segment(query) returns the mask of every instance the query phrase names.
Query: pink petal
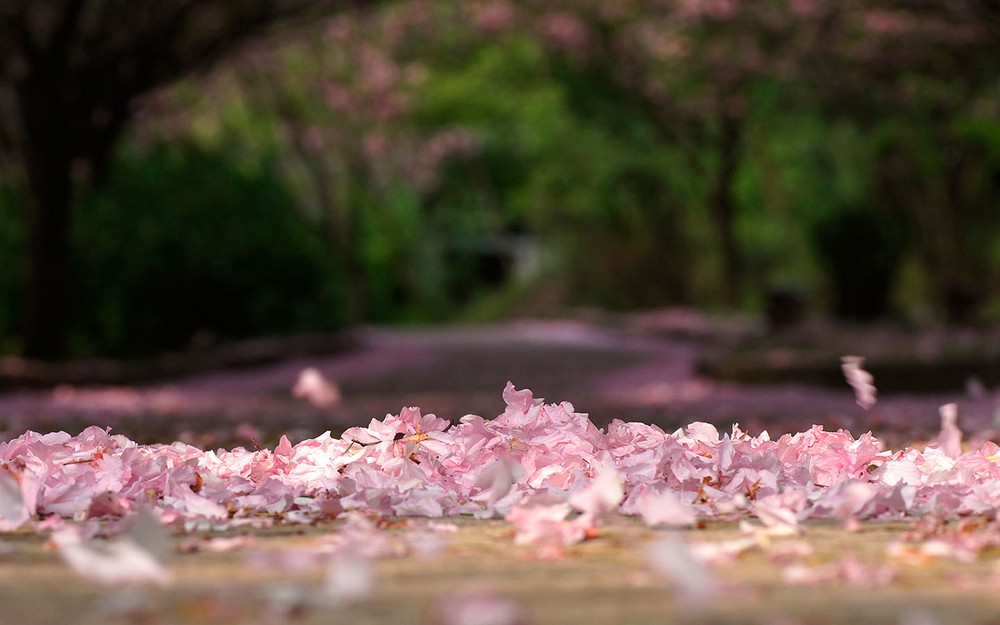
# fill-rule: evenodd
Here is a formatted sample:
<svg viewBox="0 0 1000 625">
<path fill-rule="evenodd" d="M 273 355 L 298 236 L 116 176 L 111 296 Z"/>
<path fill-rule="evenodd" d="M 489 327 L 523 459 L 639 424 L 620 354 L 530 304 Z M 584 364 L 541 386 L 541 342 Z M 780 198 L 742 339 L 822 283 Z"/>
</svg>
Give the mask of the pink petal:
<svg viewBox="0 0 1000 625">
<path fill-rule="evenodd" d="M 0 531 L 7 531 L 16 529 L 29 520 L 30 514 L 26 508 L 20 484 L 10 472 L 0 467 Z"/>
<path fill-rule="evenodd" d="M 335 605 L 357 601 L 366 597 L 372 593 L 375 585 L 375 573 L 369 558 L 361 554 L 345 550 L 334 556 L 327 567 L 323 589 L 323 594 L 325 598 Z"/>
<path fill-rule="evenodd" d="M 877 390 L 873 383 L 874 377 L 863 368 L 865 358 L 857 356 L 843 356 L 841 360 L 843 373 L 848 383 L 854 390 L 857 404 L 867 411 L 875 405 Z"/>
<path fill-rule="evenodd" d="M 327 408 L 335 405 L 341 401 L 341 391 L 335 383 L 326 379 L 318 369 L 310 367 L 300 372 L 292 390 L 292 395 L 297 398 L 301 398 L 320 408 Z"/>
<path fill-rule="evenodd" d="M 714 575 L 693 553 L 690 546 L 675 536 L 667 536 L 651 544 L 646 551 L 648 560 L 652 567 L 672 581 L 676 587 L 677 593 L 682 600 L 698 605 L 704 604 L 716 591 L 716 581 Z"/>
<path fill-rule="evenodd" d="M 62 558 L 76 573 L 98 584 L 112 586 L 131 584 L 151 584 L 164 587 L 172 582 L 172 576 L 162 562 L 157 559 L 150 551 L 128 538 L 122 538 L 109 541 L 87 541 L 83 539 L 78 526 L 68 526 L 53 533 L 52 538 Z"/>
<path fill-rule="evenodd" d="M 490 593 L 454 596 L 447 597 L 441 600 L 440 611 L 442 625 L 523 625 L 526 621 L 518 605 L 510 600 Z"/>
<path fill-rule="evenodd" d="M 951 458 L 959 458 L 962 454 L 961 442 L 962 440 L 962 433 L 957 426 L 958 411 L 956 403 L 950 403 L 940 407 L 941 423 L 941 431 L 937 439 L 938 446 L 944 454 Z"/>
<path fill-rule="evenodd" d="M 646 524 L 651 525 L 686 526 L 697 522 L 697 512 L 689 505 L 684 503 L 677 494 L 667 489 L 654 490 L 643 485 L 643 493 L 639 498 L 636 508 Z"/>
<path fill-rule="evenodd" d="M 624 489 L 618 473 L 614 468 L 607 467 L 600 470 L 597 477 L 588 485 L 572 494 L 569 498 L 569 504 L 591 519 L 596 519 L 616 510 L 624 497 Z"/>
<path fill-rule="evenodd" d="M 496 459 L 482 469 L 476 477 L 475 485 L 483 490 L 477 495 L 477 499 L 483 500 L 487 505 L 491 506 L 508 494 L 515 483 L 524 476 L 524 470 L 521 464 L 509 458 L 504 457 Z"/>
</svg>

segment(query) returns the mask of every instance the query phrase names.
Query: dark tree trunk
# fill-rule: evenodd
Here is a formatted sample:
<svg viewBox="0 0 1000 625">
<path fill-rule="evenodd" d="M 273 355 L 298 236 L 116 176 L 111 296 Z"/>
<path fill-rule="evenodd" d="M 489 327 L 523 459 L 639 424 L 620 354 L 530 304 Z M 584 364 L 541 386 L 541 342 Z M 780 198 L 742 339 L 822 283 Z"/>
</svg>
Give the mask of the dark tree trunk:
<svg viewBox="0 0 1000 625">
<path fill-rule="evenodd" d="M 28 221 L 28 252 L 25 315 L 24 356 L 51 360 L 64 356 L 67 332 L 67 283 L 71 194 L 70 159 L 57 145 L 35 151 L 28 160 L 27 168 L 30 198 Z"/>
<path fill-rule="evenodd" d="M 710 206 L 722 257 L 723 281 L 724 295 L 727 303 L 734 304 L 738 295 L 741 282 L 741 271 L 738 247 L 735 238 L 734 225 L 736 208 L 733 196 L 733 189 L 739 161 L 739 146 L 741 130 L 741 120 L 738 116 L 723 115 L 721 121 L 719 150 L 721 162 L 715 181 Z"/>
</svg>

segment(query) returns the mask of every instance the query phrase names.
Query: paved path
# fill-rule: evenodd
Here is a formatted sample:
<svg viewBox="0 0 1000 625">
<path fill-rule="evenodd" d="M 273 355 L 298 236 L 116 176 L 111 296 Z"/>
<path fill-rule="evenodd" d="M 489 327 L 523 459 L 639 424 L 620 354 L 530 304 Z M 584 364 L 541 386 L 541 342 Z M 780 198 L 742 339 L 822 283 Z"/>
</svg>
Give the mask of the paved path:
<svg viewBox="0 0 1000 625">
<path fill-rule="evenodd" d="M 829 389 L 792 385 L 753 387 L 702 379 L 695 374 L 696 357 L 720 348 L 735 335 L 724 327 L 706 326 L 679 313 L 663 313 L 658 317 L 630 317 L 627 323 L 571 321 L 524 321 L 482 326 L 405 329 L 370 328 L 359 331 L 360 343 L 353 351 L 326 357 L 291 360 L 277 364 L 199 375 L 141 386 L 92 389 L 64 387 L 46 391 L 0 393 L 0 436 L 16 435 L 27 429 L 76 431 L 90 424 L 109 425 L 116 431 L 145 442 L 184 439 L 207 446 L 245 444 L 254 432 L 263 444 L 286 432 L 293 439 L 315 435 L 327 429 L 337 431 L 412 404 L 451 420 L 469 413 L 490 417 L 502 411 L 501 391 L 508 379 L 551 401 L 570 401 L 602 427 L 614 418 L 650 421 L 670 430 L 695 420 L 710 421 L 726 429 L 734 422 L 753 432 L 766 428 L 773 434 L 802 430 L 817 422 L 829 428 L 845 427 L 858 434 L 871 428 L 893 446 L 935 435 L 938 424 L 937 406 L 954 400 L 960 404 L 961 425 L 966 432 L 983 432 L 991 427 L 998 407 L 995 396 L 973 399 L 962 394 L 885 395 L 868 414 L 856 407 L 849 387 Z M 343 401 L 332 407 L 320 408 L 290 394 L 297 377 L 306 367 L 314 367 L 340 386 Z"/>
<path fill-rule="evenodd" d="M 74 575 L 40 535 L 6 536 L 6 552 L 0 556 L 0 623 L 11 625 L 183 624 L 188 625 L 316 625 L 334 623 L 369 625 L 643 625 L 649 623 L 676 625 L 716 624 L 763 625 L 976 625 L 995 623 L 1000 606 L 992 560 L 964 564 L 949 560 L 897 566 L 891 582 L 874 573 L 886 563 L 886 549 L 902 532 L 900 525 L 872 524 L 861 533 L 847 534 L 829 523 L 812 524 L 804 538 L 777 539 L 765 552 L 757 548 L 734 562 L 710 568 L 701 600 L 678 584 L 682 571 L 667 576 L 657 571 L 649 546 L 665 539 L 698 543 L 739 539 L 740 533 L 733 524 L 710 525 L 707 529 L 678 532 L 646 529 L 624 519 L 597 538 L 572 548 L 564 560 L 539 560 L 512 544 L 511 530 L 504 522 L 461 519 L 434 552 L 420 555 L 404 551 L 374 562 L 370 587 L 356 600 L 330 605 L 324 601 L 325 566 L 287 560 L 283 566 L 259 564 L 263 554 L 301 554 L 328 549 L 338 524 L 297 530 L 286 528 L 255 531 L 250 545 L 229 553 L 187 552 L 174 555 L 169 566 L 175 581 L 166 589 L 103 588 Z M 857 571 L 827 583 L 802 585 L 786 583 L 783 572 L 789 563 L 802 559 L 810 566 L 828 566 L 849 555 Z M 812 555 L 796 558 L 781 547 L 808 545 Z M 391 530 L 397 541 L 405 545 L 405 531 Z M 475 606 L 472 615 L 455 609 L 464 604 Z"/>
<path fill-rule="evenodd" d="M 844 624 L 928 625 L 993 623 L 998 610 L 996 561 L 992 554 L 966 565 L 947 559 L 895 563 L 893 583 L 881 587 L 868 579 L 886 560 L 889 546 L 907 532 L 906 524 L 872 523 L 853 535 L 828 522 L 811 524 L 803 538 L 776 539 L 773 549 L 753 550 L 733 563 L 712 567 L 718 591 L 693 606 L 678 589 L 678 574 L 663 576 L 651 567 L 650 546 L 663 539 L 692 543 L 738 539 L 742 533 L 734 523 L 709 523 L 705 528 L 680 531 L 652 530 L 622 519 L 595 539 L 572 548 L 566 560 L 540 561 L 513 545 L 513 529 L 504 522 L 456 519 L 457 528 L 431 557 L 418 553 L 376 561 L 372 591 L 354 603 L 332 606 L 314 602 L 325 582 L 324 568 L 282 569 L 252 565 L 254 550 L 319 550 L 340 526 L 284 527 L 252 531 L 253 545 L 235 552 L 181 551 L 169 565 L 177 581 L 165 590 L 106 590 L 75 576 L 39 534 L 6 533 L 0 539 L 0 625 L 183 623 L 243 624 L 330 623 L 445 625 L 488 620 L 456 620 L 447 614 L 456 601 L 508 602 L 520 615 L 496 623 L 590 625 L 642 623 Z M 869 414 L 857 409 L 849 389 L 819 389 L 788 385 L 752 388 L 718 383 L 695 376 L 695 359 L 732 338 L 712 328 L 654 328 L 642 325 L 552 321 L 460 328 L 364 331 L 360 347 L 350 353 L 197 376 L 133 388 L 61 389 L 0 395 L 0 440 L 28 428 L 77 430 L 94 422 L 144 441 L 168 441 L 180 437 L 205 445 L 247 444 L 251 434 L 267 445 L 284 431 L 296 438 L 344 428 L 413 404 L 453 420 L 470 411 L 491 417 L 502 409 L 501 390 L 508 379 L 551 400 L 570 400 L 602 426 L 613 418 L 650 420 L 670 429 L 700 418 L 723 426 L 737 420 L 749 430 L 798 431 L 817 422 L 858 432 L 872 427 L 891 445 L 936 434 L 939 404 L 959 400 L 964 430 L 977 433 L 993 425 L 994 399 L 970 400 L 959 395 L 884 397 Z M 343 401 L 323 410 L 290 395 L 298 374 L 312 366 L 340 385 Z M 814 568 L 834 565 L 847 555 L 853 563 L 828 584 L 797 586 L 783 582 L 788 557 Z M 199 536 L 185 535 L 175 541 L 199 544 Z M 392 530 L 401 544 L 409 544 L 404 530 Z"/>
</svg>

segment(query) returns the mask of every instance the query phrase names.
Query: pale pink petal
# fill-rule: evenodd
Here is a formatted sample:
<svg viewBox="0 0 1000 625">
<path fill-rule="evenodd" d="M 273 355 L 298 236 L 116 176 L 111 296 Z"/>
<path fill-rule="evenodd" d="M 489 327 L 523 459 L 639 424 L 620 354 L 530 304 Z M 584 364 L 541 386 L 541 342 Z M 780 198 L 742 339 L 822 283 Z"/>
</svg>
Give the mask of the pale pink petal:
<svg viewBox="0 0 1000 625">
<path fill-rule="evenodd" d="M 694 524 L 697 520 L 697 514 L 693 507 L 683 502 L 677 494 L 667 489 L 654 490 L 642 484 L 643 494 L 639 496 L 636 508 L 646 524 L 652 525 L 684 526 Z"/>
<path fill-rule="evenodd" d="M 805 494 L 801 490 L 793 489 L 787 489 L 781 493 L 758 498 L 753 507 L 755 513 L 764 525 L 772 531 L 780 534 L 793 535 L 801 533 L 802 529 L 800 523 L 804 511 L 808 504 Z"/>
<path fill-rule="evenodd" d="M 902 614 L 898 623 L 900 625 L 943 625 L 943 622 L 932 613 L 925 609 L 911 608 Z"/>
<path fill-rule="evenodd" d="M 741 537 L 722 541 L 704 541 L 691 544 L 690 551 L 700 563 L 713 565 L 730 564 L 747 551 L 760 548 L 769 543 L 769 538 L 772 534 L 771 530 L 750 525 L 741 522 L 740 529 L 745 535 Z"/>
<path fill-rule="evenodd" d="M 526 498 L 512 508 L 506 519 L 518 529 L 515 538 L 516 544 L 534 546 L 542 557 L 558 558 L 562 556 L 564 547 L 582 541 L 585 536 L 586 529 L 584 525 L 571 522 L 566 519 L 572 509 L 567 502 L 553 495 L 537 494 Z"/>
<path fill-rule="evenodd" d="M 98 493 L 93 497 L 85 513 L 85 518 L 96 518 L 108 516 L 113 517 L 119 517 L 124 516 L 128 513 L 130 506 L 130 500 L 110 492 Z"/>
<path fill-rule="evenodd" d="M 867 411 L 875 405 L 877 391 L 873 383 L 874 379 L 872 375 L 863 368 L 865 358 L 857 356 L 843 356 L 841 360 L 843 373 L 848 383 L 854 390 L 857 404 Z"/>
<path fill-rule="evenodd" d="M 287 460 L 292 454 L 293 449 L 291 443 L 285 434 L 280 437 L 279 444 L 275 447 L 274 454 L 275 456 Z"/>
<path fill-rule="evenodd" d="M 9 471 L 0 468 L 0 531 L 7 531 L 16 529 L 28 521 L 30 515 L 25 505 L 20 484 Z"/>
<path fill-rule="evenodd" d="M 348 550 L 342 550 L 333 557 L 327 567 L 323 587 L 323 597 L 335 605 L 361 600 L 371 594 L 375 586 L 375 573 L 370 559 L 365 555 Z"/>
<path fill-rule="evenodd" d="M 714 576 L 705 564 L 695 556 L 688 544 L 674 536 L 666 536 L 652 543 L 645 552 L 652 568 L 666 577 L 675 585 L 679 599 L 697 605 L 702 605 L 717 592 L 717 583 Z"/>
<path fill-rule="evenodd" d="M 167 562 L 174 552 L 174 543 L 163 523 L 155 511 L 144 504 L 137 512 L 125 520 L 123 536 L 151 554 L 160 562 Z"/>
<path fill-rule="evenodd" d="M 491 506 L 510 492 L 514 484 L 524 476 L 524 470 L 521 464 L 510 458 L 504 457 L 494 460 L 483 468 L 478 474 L 474 485 L 482 489 L 475 498 Z"/>
<path fill-rule="evenodd" d="M 68 526 L 53 533 L 52 539 L 64 561 L 78 574 L 98 584 L 112 586 L 132 584 L 151 584 L 159 586 L 167 586 L 173 579 L 168 569 L 152 553 L 129 538 L 121 538 L 108 541 L 87 541 L 82 538 L 79 527 Z"/>
<path fill-rule="evenodd" d="M 520 391 L 516 390 L 512 382 L 508 381 L 506 386 L 502 394 L 503 399 L 507 405 L 509 410 L 525 413 L 531 408 L 539 403 L 534 399 L 531 391 L 526 389 Z"/>
<path fill-rule="evenodd" d="M 185 540 L 178 544 L 177 550 L 184 553 L 194 553 L 198 552 L 219 553 L 228 552 L 243 549 L 256 543 L 256 538 L 250 534 L 243 536 L 228 536 L 212 537 L 190 538 Z"/>
<path fill-rule="evenodd" d="M 940 407 L 941 425 L 941 431 L 937 439 L 937 443 L 941 451 L 950 458 L 959 458 L 962 454 L 962 449 L 961 445 L 962 437 L 962 433 L 957 426 L 957 420 L 958 414 L 957 405 L 953 403 L 949 403 Z"/>
<path fill-rule="evenodd" d="M 845 530 L 853 532 L 860 530 L 860 524 L 856 516 L 878 493 L 878 488 L 872 484 L 855 481 L 850 481 L 843 484 L 839 491 L 839 500 L 835 505 L 835 514 L 841 521 Z"/>
<path fill-rule="evenodd" d="M 508 599 L 488 593 L 464 595 L 442 598 L 439 611 L 442 625 L 522 625 L 526 622 L 521 610 L 516 603 Z"/>
<path fill-rule="evenodd" d="M 594 521 L 617 509 L 624 496 L 624 489 L 618 471 L 611 467 L 601 468 L 597 477 L 588 485 L 573 493 L 569 498 L 568 503 L 586 516 Z"/>
<path fill-rule="evenodd" d="M 330 408 L 341 401 L 341 392 L 336 383 L 325 378 L 321 372 L 315 368 L 309 367 L 301 371 L 292 389 L 292 395 L 297 398 L 301 398 L 320 408 Z"/>
</svg>

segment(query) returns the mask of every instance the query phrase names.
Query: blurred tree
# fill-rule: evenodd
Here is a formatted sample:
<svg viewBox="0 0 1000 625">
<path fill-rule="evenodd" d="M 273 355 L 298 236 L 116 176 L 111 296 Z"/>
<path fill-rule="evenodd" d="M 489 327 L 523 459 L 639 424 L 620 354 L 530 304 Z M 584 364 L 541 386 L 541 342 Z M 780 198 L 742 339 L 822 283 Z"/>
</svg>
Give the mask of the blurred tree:
<svg viewBox="0 0 1000 625">
<path fill-rule="evenodd" d="M 68 341 L 70 355 L 144 355 L 167 349 L 183 349 L 194 340 L 202 344 L 270 334 L 322 330 L 342 324 L 346 310 L 342 276 L 337 274 L 317 232 L 291 208 L 297 201 L 271 162 L 248 162 L 234 158 L 235 150 L 207 149 L 176 137 L 170 142 L 138 150 L 129 144 L 117 152 L 105 185 L 79 200 L 73 226 L 69 289 L 75 308 Z"/>
<path fill-rule="evenodd" d="M 116 142 L 130 121 L 137 98 L 183 76 L 205 69 L 238 45 L 281 20 L 342 4 L 331 0 L 5 0 L 0 3 L 0 151 L 22 168 L 30 198 L 27 219 L 28 253 L 25 306 L 24 355 L 51 359 L 64 354 L 69 306 L 66 295 L 70 218 L 74 183 L 79 176 L 93 183 L 101 181 Z"/>
<path fill-rule="evenodd" d="M 825 105 L 829 118 L 849 118 L 871 134 L 876 144 L 874 191 L 869 211 L 878 211 L 887 231 L 904 229 L 922 268 L 931 299 L 950 322 L 972 322 L 987 295 L 990 281 L 1000 278 L 993 262 L 1000 217 L 995 198 L 1000 190 L 1000 162 L 997 158 L 998 114 L 1000 107 L 1000 3 L 990 0 L 955 0 L 947 2 L 888 0 L 869 1 L 857 0 L 830 4 L 825 10 L 825 32 L 831 46 L 813 48 L 804 72 Z M 856 216 L 845 213 L 848 222 Z"/>
<path fill-rule="evenodd" d="M 997 197 L 1000 133 L 991 1 L 957 0 L 955 4 L 886 0 L 409 0 L 366 15 L 344 14 L 251 49 L 206 81 L 191 82 L 174 113 L 182 129 L 247 158 L 272 155 L 297 196 L 299 208 L 321 228 L 350 287 L 353 317 L 383 321 L 439 318 L 455 310 L 447 292 L 453 279 L 465 293 L 477 277 L 467 257 L 448 258 L 448 246 L 459 240 L 475 243 L 498 233 L 526 230 L 544 243 L 547 275 L 536 284 L 569 300 L 604 306 L 652 306 L 674 303 L 752 305 L 774 286 L 807 287 L 843 315 L 880 316 L 898 299 L 899 269 L 923 271 L 902 288 L 963 295 L 949 283 L 1000 274 L 982 271 L 986 259 L 999 257 Z"/>
<path fill-rule="evenodd" d="M 371 232 L 370 225 L 377 222 L 382 235 L 393 242 L 383 248 L 387 263 L 412 269 L 419 264 L 420 228 L 406 222 L 420 221 L 420 208 L 400 188 L 400 183 L 419 190 L 431 183 L 439 163 L 451 153 L 469 147 L 462 137 L 425 136 L 404 121 L 411 110 L 413 88 L 425 73 L 419 64 L 402 62 L 395 55 L 407 25 L 394 17 L 407 6 L 398 6 L 379 15 L 345 13 L 323 23 L 322 28 L 301 32 L 292 46 L 280 41 L 255 47 L 232 69 L 238 91 L 250 107 L 274 120 L 285 170 L 300 184 L 306 211 L 318 219 L 319 227 L 348 283 L 348 318 L 362 322 L 383 307 L 371 293 L 378 262 L 371 262 L 372 244 L 379 235 Z M 396 280 L 382 274 L 380 287 L 406 292 L 410 300 L 431 306 L 417 279 Z"/>
<path fill-rule="evenodd" d="M 595 100 L 586 93 L 602 89 L 622 105 L 644 113 L 664 142 L 681 147 L 688 155 L 693 175 L 710 182 L 702 205 L 712 219 L 726 297 L 731 303 L 740 293 L 743 260 L 735 226 L 739 207 L 733 191 L 746 154 L 744 147 L 752 89 L 763 82 L 783 84 L 790 107 L 821 109 L 831 129 L 838 119 L 850 119 L 870 131 L 882 130 L 886 157 L 878 161 L 879 197 L 868 197 L 860 210 L 876 212 L 866 223 L 881 224 L 887 229 L 872 240 L 895 240 L 906 221 L 918 225 L 916 248 L 936 298 L 951 320 L 967 320 L 983 294 L 982 272 L 993 247 L 983 236 L 995 232 L 1000 215 L 990 199 L 995 192 L 995 160 L 987 158 L 998 96 L 997 79 L 1000 57 L 1000 3 L 990 0 L 923 1 L 891 0 L 632 0 L 556 0 L 521 3 L 522 15 L 561 61 L 569 84 L 579 87 L 572 101 L 585 106 Z M 886 266 L 877 269 L 890 279 L 903 255 L 897 244 L 895 253 L 875 253 Z M 859 224 L 853 200 L 841 208 L 847 224 Z M 840 246 L 826 244 L 817 251 L 823 256 Z M 830 226 L 826 217 L 816 227 Z M 884 314 L 884 308 L 865 314 Z"/>
<path fill-rule="evenodd" d="M 499 22 L 508 29 L 532 32 L 543 41 L 555 60 L 555 74 L 570 90 L 570 99 L 583 115 L 607 121 L 641 118 L 661 142 L 683 150 L 691 175 L 706 182 L 702 206 L 708 213 L 720 262 L 723 297 L 730 305 L 739 302 L 743 261 L 736 234 L 737 206 L 734 189 L 744 154 L 744 137 L 749 110 L 749 93 L 754 84 L 765 79 L 789 82 L 797 78 L 803 57 L 822 41 L 824 13 L 811 10 L 812 3 L 792 0 L 629 0 L 560 0 L 517 3 L 493 0 L 477 4 L 479 12 L 494 18 L 480 21 L 495 31 Z M 517 16 L 501 20 L 497 17 L 506 12 Z"/>
<path fill-rule="evenodd" d="M 148 129 L 160 136 L 176 122 L 191 124 L 190 117 L 209 120 L 206 140 L 214 142 L 228 135 L 251 152 L 259 148 L 276 153 L 282 172 L 297 192 L 300 212 L 318 227 L 347 286 L 349 318 L 353 321 L 375 320 L 382 322 L 441 318 L 456 300 L 447 290 L 452 279 L 469 268 L 445 261 L 449 245 L 484 215 L 469 204 L 451 214 L 439 202 L 449 166 L 478 158 L 481 143 L 456 115 L 440 124 L 414 124 L 414 105 L 428 73 L 424 63 L 451 31 L 434 20 L 440 1 L 416 0 L 387 6 L 382 12 L 346 12 L 296 32 L 295 38 L 262 39 L 200 83 L 196 91 L 211 90 L 243 114 L 220 114 L 220 106 L 198 106 L 198 94 L 177 91 L 163 101 Z M 482 187 L 463 173 L 460 193 Z"/>
</svg>

